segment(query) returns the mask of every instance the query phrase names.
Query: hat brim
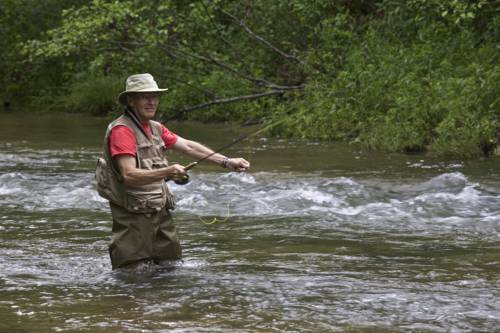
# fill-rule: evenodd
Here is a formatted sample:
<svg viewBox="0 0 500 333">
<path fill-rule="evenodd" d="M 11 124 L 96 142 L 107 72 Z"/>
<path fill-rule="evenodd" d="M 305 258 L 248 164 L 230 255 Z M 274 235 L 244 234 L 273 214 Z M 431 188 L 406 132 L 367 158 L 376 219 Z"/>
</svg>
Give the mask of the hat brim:
<svg viewBox="0 0 500 333">
<path fill-rule="evenodd" d="M 168 88 L 163 89 L 159 88 L 155 89 L 148 89 L 140 90 L 128 91 L 124 91 L 119 94 L 117 99 L 119 103 L 120 104 L 126 106 L 127 104 L 127 97 L 126 99 L 127 94 L 132 93 L 151 92 L 163 92 L 168 90 Z"/>
</svg>

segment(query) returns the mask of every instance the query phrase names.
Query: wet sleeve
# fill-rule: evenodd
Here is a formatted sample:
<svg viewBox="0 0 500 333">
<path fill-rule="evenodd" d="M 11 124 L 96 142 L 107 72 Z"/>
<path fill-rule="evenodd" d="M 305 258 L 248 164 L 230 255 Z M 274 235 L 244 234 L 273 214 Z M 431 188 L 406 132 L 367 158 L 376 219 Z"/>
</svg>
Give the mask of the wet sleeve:
<svg viewBox="0 0 500 333">
<path fill-rule="evenodd" d="M 118 155 L 126 154 L 127 155 L 136 156 L 136 139 L 134 134 L 132 130 L 125 126 L 115 126 L 112 130 L 109 136 L 109 144 L 111 156 L 114 157 Z"/>
<path fill-rule="evenodd" d="M 177 142 L 177 135 L 169 130 L 164 126 L 162 124 L 162 138 L 164 142 L 167 149 L 168 149 Z"/>
</svg>

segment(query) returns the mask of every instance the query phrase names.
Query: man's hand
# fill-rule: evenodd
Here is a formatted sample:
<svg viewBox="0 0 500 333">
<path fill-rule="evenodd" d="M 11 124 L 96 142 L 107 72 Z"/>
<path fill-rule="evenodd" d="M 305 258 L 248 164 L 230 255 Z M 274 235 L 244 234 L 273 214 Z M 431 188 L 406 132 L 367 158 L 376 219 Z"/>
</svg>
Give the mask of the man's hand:
<svg viewBox="0 0 500 333">
<path fill-rule="evenodd" d="M 229 158 L 226 164 L 227 168 L 231 170 L 240 172 L 248 170 L 250 167 L 250 163 L 244 159 L 242 158 Z"/>
<path fill-rule="evenodd" d="M 166 168 L 166 178 L 172 180 L 176 181 L 177 180 L 182 180 L 184 176 L 185 177 L 187 173 L 185 169 L 182 165 L 178 164 L 174 164 L 169 166 Z"/>
</svg>

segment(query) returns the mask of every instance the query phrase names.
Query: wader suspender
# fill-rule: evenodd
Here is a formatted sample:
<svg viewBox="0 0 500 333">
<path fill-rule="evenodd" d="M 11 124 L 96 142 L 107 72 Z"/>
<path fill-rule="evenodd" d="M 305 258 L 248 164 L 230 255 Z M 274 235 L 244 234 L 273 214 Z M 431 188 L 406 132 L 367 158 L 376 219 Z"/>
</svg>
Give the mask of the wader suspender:
<svg viewBox="0 0 500 333">
<path fill-rule="evenodd" d="M 147 140 L 149 140 L 154 146 L 154 136 L 153 127 L 155 127 L 150 124 L 150 126 L 153 139 L 152 137 L 151 139 L 144 129 L 135 113 L 134 112 L 128 105 L 124 114 L 131 119 L 133 123 L 139 130 L 144 136 Z M 136 149 L 136 167 L 141 168 L 140 158 L 139 153 L 139 149 Z"/>
</svg>

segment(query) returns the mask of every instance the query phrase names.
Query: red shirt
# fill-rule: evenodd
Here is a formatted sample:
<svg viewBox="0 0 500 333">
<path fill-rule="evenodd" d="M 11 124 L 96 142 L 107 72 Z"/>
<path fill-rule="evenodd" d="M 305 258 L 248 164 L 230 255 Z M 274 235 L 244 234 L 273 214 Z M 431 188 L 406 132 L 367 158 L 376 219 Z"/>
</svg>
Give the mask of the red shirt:
<svg viewBox="0 0 500 333">
<path fill-rule="evenodd" d="M 114 157 L 118 155 L 125 154 L 130 155 L 136 157 L 136 139 L 133 130 L 123 125 L 119 125 L 113 128 L 109 136 L 109 145 L 111 156 Z M 164 126 L 162 124 L 162 138 L 164 142 L 167 149 L 176 143 L 178 138 L 176 134 L 170 131 Z M 144 129 L 149 136 L 152 136 L 151 130 L 149 122 L 142 124 Z"/>
</svg>

